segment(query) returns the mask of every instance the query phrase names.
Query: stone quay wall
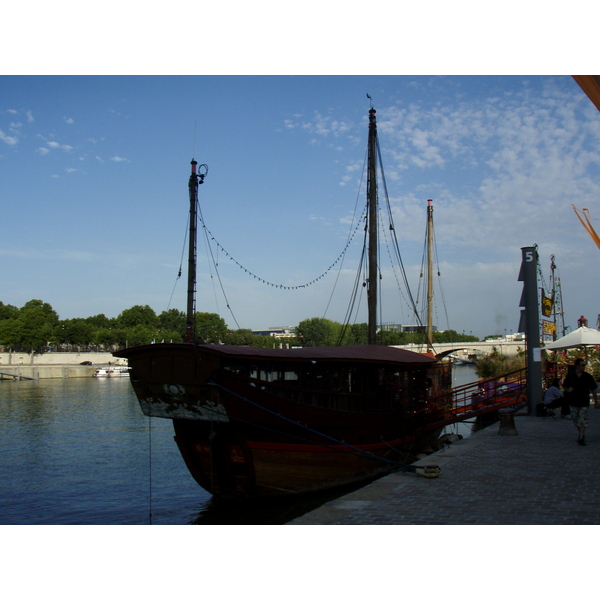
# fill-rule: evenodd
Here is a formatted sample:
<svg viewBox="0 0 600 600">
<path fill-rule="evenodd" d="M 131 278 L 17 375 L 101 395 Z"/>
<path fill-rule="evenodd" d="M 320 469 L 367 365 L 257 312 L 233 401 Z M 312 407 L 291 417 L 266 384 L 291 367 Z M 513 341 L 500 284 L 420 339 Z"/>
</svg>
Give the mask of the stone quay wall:
<svg viewBox="0 0 600 600">
<path fill-rule="evenodd" d="M 0 378 L 5 379 L 23 378 L 32 379 L 45 379 L 87 377 L 93 377 L 96 368 L 110 364 L 126 365 L 127 361 L 123 359 L 117 359 L 110 352 L 87 353 L 89 352 L 49 353 L 32 356 L 26 353 L 0 353 Z M 86 361 L 92 362 L 92 365 L 81 365 Z"/>
</svg>

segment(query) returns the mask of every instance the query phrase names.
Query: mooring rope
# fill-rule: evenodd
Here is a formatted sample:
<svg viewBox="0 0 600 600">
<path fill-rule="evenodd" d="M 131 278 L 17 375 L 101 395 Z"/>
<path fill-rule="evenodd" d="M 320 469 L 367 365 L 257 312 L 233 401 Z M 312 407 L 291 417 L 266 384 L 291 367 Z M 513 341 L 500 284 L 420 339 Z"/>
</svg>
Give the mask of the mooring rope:
<svg viewBox="0 0 600 600">
<path fill-rule="evenodd" d="M 329 445 L 316 442 L 310 442 L 313 444 L 337 451 L 342 452 L 346 452 L 352 454 L 358 453 L 363 457 L 372 460 L 382 462 L 399 470 L 407 471 L 415 468 L 410 465 L 401 463 L 381 457 L 341 441 L 293 420 L 283 416 L 248 399 L 236 393 L 213 381 L 211 383 L 228 393 L 239 398 L 244 401 L 270 414 L 301 428 L 305 430 L 327 439 L 339 445 L 349 448 L 352 452 L 333 447 Z M 290 437 L 297 437 L 290 434 Z"/>
</svg>

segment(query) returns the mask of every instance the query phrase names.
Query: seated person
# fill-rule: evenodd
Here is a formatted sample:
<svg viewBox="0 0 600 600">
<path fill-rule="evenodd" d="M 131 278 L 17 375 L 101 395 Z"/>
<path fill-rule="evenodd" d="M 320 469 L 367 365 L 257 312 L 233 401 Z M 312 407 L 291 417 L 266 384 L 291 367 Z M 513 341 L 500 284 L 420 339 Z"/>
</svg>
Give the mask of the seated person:
<svg viewBox="0 0 600 600">
<path fill-rule="evenodd" d="M 560 407 L 561 409 L 561 415 L 563 418 L 570 415 L 570 407 L 568 401 L 564 396 L 559 387 L 559 379 L 556 378 L 552 380 L 551 385 L 546 392 L 544 398 L 544 405 L 547 410 L 551 410 Z"/>
</svg>

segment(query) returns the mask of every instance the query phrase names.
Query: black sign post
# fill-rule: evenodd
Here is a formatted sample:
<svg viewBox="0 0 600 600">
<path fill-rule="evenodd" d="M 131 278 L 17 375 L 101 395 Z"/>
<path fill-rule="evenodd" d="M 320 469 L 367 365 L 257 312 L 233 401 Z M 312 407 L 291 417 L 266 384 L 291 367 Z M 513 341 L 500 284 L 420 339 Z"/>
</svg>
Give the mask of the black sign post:
<svg viewBox="0 0 600 600">
<path fill-rule="evenodd" d="M 527 365 L 527 389 L 529 405 L 529 415 L 536 416 L 535 406 L 542 401 L 542 366 L 540 342 L 540 328 L 537 274 L 538 257 L 537 247 L 522 247 L 522 261 L 518 281 L 523 281 L 524 285 L 520 303 L 520 307 L 522 308 L 518 331 L 526 333 Z"/>
</svg>

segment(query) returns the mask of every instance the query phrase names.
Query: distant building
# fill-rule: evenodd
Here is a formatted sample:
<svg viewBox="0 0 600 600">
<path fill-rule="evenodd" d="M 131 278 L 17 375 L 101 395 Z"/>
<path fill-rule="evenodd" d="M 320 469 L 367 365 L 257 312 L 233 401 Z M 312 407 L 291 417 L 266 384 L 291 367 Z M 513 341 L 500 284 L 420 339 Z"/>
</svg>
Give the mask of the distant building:
<svg viewBox="0 0 600 600">
<path fill-rule="evenodd" d="M 421 325 L 413 325 L 409 326 L 402 326 L 402 331 L 408 333 L 426 333 L 427 329 L 427 326 Z M 432 329 L 434 332 L 438 331 L 438 330 L 437 326 L 433 326 Z"/>
<path fill-rule="evenodd" d="M 388 331 L 393 331 L 402 332 L 404 327 L 400 324 L 392 323 L 384 323 L 379 326 L 379 330 Z"/>
<path fill-rule="evenodd" d="M 287 338 L 295 336 L 296 328 L 295 326 L 281 326 L 279 327 L 271 327 L 267 330 L 254 330 L 251 332 L 255 335 L 265 336 L 269 336 L 277 338 Z"/>
</svg>

